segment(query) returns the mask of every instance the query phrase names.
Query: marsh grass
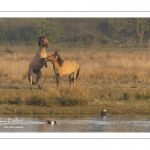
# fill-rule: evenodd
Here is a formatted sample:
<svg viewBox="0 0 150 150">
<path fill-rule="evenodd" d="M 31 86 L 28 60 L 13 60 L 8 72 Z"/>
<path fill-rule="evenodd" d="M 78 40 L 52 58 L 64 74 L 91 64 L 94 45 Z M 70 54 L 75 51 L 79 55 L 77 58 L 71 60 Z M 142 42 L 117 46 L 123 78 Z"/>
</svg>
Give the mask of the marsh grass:
<svg viewBox="0 0 150 150">
<path fill-rule="evenodd" d="M 13 104 L 22 105 L 41 106 L 49 107 L 56 106 L 84 106 L 88 105 L 89 97 L 89 92 L 88 92 L 80 87 L 76 87 L 76 88 L 68 90 L 61 91 L 61 92 L 56 89 L 44 90 L 40 90 L 36 89 L 31 91 L 32 90 L 24 89 L 17 89 L 19 90 L 13 89 L 1 89 L 0 92 L 0 104 Z"/>
<path fill-rule="evenodd" d="M 79 63 L 81 68 L 81 72 L 80 76 L 83 78 L 93 79 L 97 79 L 105 81 L 111 80 L 113 81 L 117 80 L 128 81 L 133 81 L 137 80 L 142 82 L 145 81 L 149 80 L 150 69 L 150 63 L 147 62 L 149 62 L 150 52 L 146 51 L 147 52 L 138 52 L 134 51 L 128 52 L 119 51 L 99 52 L 98 51 L 90 52 L 82 51 L 78 53 L 76 52 L 65 52 L 61 51 L 60 53 L 62 57 L 66 60 L 69 60 L 74 59 Z M 15 53 L 11 54 L 11 53 L 6 54 L 2 56 L 1 55 L 1 60 L 0 60 L 2 65 L 0 67 L 0 77 L 9 77 L 9 79 L 15 80 L 19 82 L 23 81 L 26 77 L 29 63 L 32 59 L 34 57 L 35 53 L 30 53 L 30 56 L 25 53 Z M 50 62 L 48 63 L 49 69 L 44 69 L 43 67 L 43 78 L 51 78 L 52 75 L 53 77 L 53 72 L 51 63 Z"/>
<path fill-rule="evenodd" d="M 106 107 L 112 113 L 138 113 L 142 112 L 141 106 L 142 108 L 143 106 L 146 114 L 150 111 L 149 103 L 150 99 L 150 83 L 150 63 L 149 56 L 150 58 L 150 53 L 147 49 L 142 51 L 143 50 L 123 49 L 92 49 L 94 50 L 77 49 L 76 51 L 72 50 L 62 50 L 58 51 L 61 55 L 64 60 L 69 60 L 74 59 L 79 63 L 81 70 L 79 77 L 76 82 L 76 86 L 68 90 L 68 78 L 64 76 L 61 82 L 62 88 L 60 91 L 57 90 L 55 80 L 53 69 L 51 62 L 48 63 L 48 69 L 43 67 L 42 71 L 43 73 L 39 83 L 44 88 L 41 90 L 37 89 L 37 87 L 34 87 L 33 90 L 29 90 L 29 84 L 27 77 L 28 66 L 35 54 L 34 50 L 29 51 L 28 47 L 9 47 L 3 48 L 2 53 L 0 56 L 0 84 L 1 82 L 0 91 L 0 102 L 1 106 L 7 106 L 11 105 L 16 107 L 20 106 L 20 108 L 27 107 L 31 109 L 34 106 L 40 110 L 29 110 L 29 113 L 61 113 L 63 112 L 62 108 L 68 109 L 67 113 L 75 113 L 77 110 L 81 113 L 88 113 L 87 111 L 95 113 L 101 110 L 101 108 Z M 17 108 L 18 109 L 17 113 L 21 113 L 26 110 Z M 10 110 L 4 108 L 3 111 L 10 112 Z M 53 52 L 48 52 L 49 55 Z M 22 49 L 21 53 L 19 49 Z M 70 108 L 74 108 L 73 110 Z M 29 48 L 33 49 L 32 47 Z"/>
</svg>

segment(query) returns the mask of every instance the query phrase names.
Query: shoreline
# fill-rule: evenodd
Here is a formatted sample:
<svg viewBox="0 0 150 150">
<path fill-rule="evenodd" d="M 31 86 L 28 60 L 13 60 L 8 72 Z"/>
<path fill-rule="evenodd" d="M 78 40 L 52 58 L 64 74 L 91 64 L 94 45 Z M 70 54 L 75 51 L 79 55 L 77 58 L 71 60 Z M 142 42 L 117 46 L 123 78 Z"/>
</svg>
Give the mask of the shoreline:
<svg viewBox="0 0 150 150">
<path fill-rule="evenodd" d="M 120 104 L 117 103 L 119 102 L 115 102 L 113 105 L 110 101 L 110 103 L 104 104 L 100 106 L 89 106 L 79 107 L 81 106 L 74 107 L 70 106 L 60 107 L 54 106 L 54 107 L 36 106 L 17 105 L 10 105 L 6 104 L 0 105 L 0 115 L 16 115 L 20 116 L 29 115 L 57 115 L 55 116 L 60 115 L 100 115 L 100 113 L 103 107 L 107 109 L 107 115 L 145 115 L 149 115 L 150 113 L 150 109 L 149 104 L 150 102 L 138 103 L 135 105 L 134 106 L 132 105 L 127 104 L 127 102 L 120 102 Z M 115 104 L 116 106 L 117 109 L 115 109 Z M 142 110 L 146 109 L 145 110 L 145 111 Z M 141 107 L 138 106 L 140 105 Z"/>
</svg>

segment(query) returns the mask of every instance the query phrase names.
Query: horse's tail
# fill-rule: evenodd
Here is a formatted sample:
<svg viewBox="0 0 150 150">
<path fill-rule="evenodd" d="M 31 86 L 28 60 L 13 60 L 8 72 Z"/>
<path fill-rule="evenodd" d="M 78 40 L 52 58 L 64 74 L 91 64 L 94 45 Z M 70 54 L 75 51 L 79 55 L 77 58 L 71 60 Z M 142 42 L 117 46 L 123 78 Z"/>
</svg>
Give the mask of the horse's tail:
<svg viewBox="0 0 150 150">
<path fill-rule="evenodd" d="M 79 75 L 80 70 L 80 66 L 77 71 L 76 78 L 77 79 Z M 72 76 L 72 81 L 74 81 L 74 78 Z"/>
<path fill-rule="evenodd" d="M 76 78 L 77 79 L 79 75 L 80 70 L 80 66 L 77 71 Z"/>
</svg>

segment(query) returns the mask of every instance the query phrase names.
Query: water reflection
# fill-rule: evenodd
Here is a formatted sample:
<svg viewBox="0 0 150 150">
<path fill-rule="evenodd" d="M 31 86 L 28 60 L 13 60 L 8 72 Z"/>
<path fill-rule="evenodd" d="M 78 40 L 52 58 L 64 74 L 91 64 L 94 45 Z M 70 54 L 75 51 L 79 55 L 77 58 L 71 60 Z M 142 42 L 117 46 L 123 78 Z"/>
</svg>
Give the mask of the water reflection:
<svg viewBox="0 0 150 150">
<path fill-rule="evenodd" d="M 136 115 L 130 116 L 117 116 L 119 115 L 113 116 L 103 116 L 99 115 L 97 116 L 56 116 L 52 117 L 44 116 L 37 117 L 37 116 L 29 118 L 24 116 L 25 117 L 9 116 L 1 116 L 0 121 L 0 132 L 149 132 L 150 130 L 150 120 L 149 116 L 145 115 L 135 116 Z M 56 120 L 58 124 L 46 124 L 46 120 Z"/>
</svg>

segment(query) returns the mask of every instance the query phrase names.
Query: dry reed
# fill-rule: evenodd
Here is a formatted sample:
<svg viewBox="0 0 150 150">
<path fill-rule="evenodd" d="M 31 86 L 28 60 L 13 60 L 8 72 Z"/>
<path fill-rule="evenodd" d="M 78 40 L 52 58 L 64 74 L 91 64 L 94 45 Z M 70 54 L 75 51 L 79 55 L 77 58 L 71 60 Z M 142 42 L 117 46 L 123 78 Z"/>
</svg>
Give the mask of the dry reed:
<svg viewBox="0 0 150 150">
<path fill-rule="evenodd" d="M 150 72 L 150 61 L 149 63 L 150 52 L 117 52 L 111 51 L 113 52 L 93 52 L 95 53 L 87 52 L 82 52 L 76 53 L 70 52 L 60 52 L 61 55 L 63 59 L 67 60 L 69 59 L 73 59 L 77 61 L 80 65 L 81 70 L 80 75 L 80 79 L 89 80 L 99 80 L 104 82 L 104 81 L 108 82 L 109 81 L 130 81 L 149 82 Z M 6 54 L 0 58 L 0 77 L 4 79 L 2 80 L 9 79 L 11 83 L 12 81 L 21 82 L 27 78 L 27 77 L 28 66 L 30 61 L 34 56 L 34 52 L 29 55 L 27 55 L 22 53 L 18 53 L 20 54 Z M 43 72 L 42 79 L 44 80 L 49 79 L 54 77 L 54 75 L 52 65 L 50 61 L 48 64 L 49 69 L 42 68 Z"/>
</svg>

